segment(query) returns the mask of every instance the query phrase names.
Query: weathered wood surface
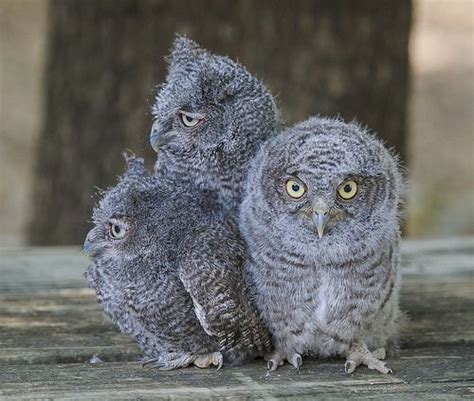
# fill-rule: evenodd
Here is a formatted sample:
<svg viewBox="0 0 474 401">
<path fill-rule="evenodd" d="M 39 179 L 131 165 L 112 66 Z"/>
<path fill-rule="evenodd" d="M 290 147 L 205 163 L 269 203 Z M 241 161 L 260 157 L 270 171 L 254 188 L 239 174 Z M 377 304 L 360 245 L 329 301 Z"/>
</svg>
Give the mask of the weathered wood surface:
<svg viewBox="0 0 474 401">
<path fill-rule="evenodd" d="M 474 399 L 474 238 L 407 242 L 403 243 L 403 272 L 402 305 L 411 317 L 400 358 L 388 361 L 396 374 L 386 376 L 361 368 L 349 376 L 344 373 L 342 360 L 305 360 L 299 373 L 286 366 L 271 375 L 266 372 L 263 361 L 256 361 L 241 368 L 225 368 L 220 371 L 191 368 L 171 372 L 143 369 L 139 362 L 139 350 L 127 337 L 118 333 L 103 317 L 91 291 L 85 288 L 83 274 L 88 260 L 75 248 L 33 248 L 0 250 L 0 399 L 128 399 L 132 398 L 147 399 L 165 398 L 182 399 L 213 398 L 240 399 L 244 398 L 357 399 L 375 398 L 390 399 Z M 92 355 L 98 355 L 105 363 L 90 364 Z"/>
</svg>

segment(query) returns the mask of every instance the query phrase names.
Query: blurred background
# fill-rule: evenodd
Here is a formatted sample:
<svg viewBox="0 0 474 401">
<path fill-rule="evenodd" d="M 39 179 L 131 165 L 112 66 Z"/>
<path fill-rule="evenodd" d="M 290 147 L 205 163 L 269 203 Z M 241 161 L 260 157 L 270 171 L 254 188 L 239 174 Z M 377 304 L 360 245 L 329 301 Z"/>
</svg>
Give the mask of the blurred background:
<svg viewBox="0 0 474 401">
<path fill-rule="evenodd" d="M 270 87 L 287 122 L 292 123 L 314 114 L 340 115 L 347 119 L 354 118 L 373 129 L 401 154 L 410 183 L 405 236 L 420 237 L 474 234 L 474 123 L 474 53 L 473 44 L 474 2 L 470 0 L 424 0 L 294 1 L 140 0 L 0 0 L 0 246 L 14 246 L 28 244 L 80 244 L 86 232 L 96 188 L 110 186 L 123 168 L 121 151 L 126 148 L 146 157 L 151 167 L 154 156 L 148 145 L 148 134 L 151 123 L 150 107 L 158 85 L 166 73 L 164 58 L 176 33 L 185 34 L 207 48 L 239 60 Z"/>
</svg>

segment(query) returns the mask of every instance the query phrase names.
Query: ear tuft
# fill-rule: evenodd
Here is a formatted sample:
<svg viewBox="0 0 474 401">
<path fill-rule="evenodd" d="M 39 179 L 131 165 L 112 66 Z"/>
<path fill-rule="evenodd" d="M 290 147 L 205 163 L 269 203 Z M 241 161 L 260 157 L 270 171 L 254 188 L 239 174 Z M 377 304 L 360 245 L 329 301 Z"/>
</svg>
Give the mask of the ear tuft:
<svg viewBox="0 0 474 401">
<path fill-rule="evenodd" d="M 121 180 L 129 179 L 133 179 L 145 177 L 149 176 L 149 172 L 146 169 L 144 165 L 144 159 L 138 157 L 131 151 L 128 150 L 123 152 L 123 156 L 125 160 L 127 169 L 121 178 Z"/>
<path fill-rule="evenodd" d="M 205 54 L 207 52 L 200 47 L 197 43 L 190 39 L 184 36 L 177 35 L 177 36 L 172 45 L 171 54 L 169 58 L 171 65 L 180 64 L 184 62 L 188 62 L 195 59 L 201 55 Z"/>
</svg>

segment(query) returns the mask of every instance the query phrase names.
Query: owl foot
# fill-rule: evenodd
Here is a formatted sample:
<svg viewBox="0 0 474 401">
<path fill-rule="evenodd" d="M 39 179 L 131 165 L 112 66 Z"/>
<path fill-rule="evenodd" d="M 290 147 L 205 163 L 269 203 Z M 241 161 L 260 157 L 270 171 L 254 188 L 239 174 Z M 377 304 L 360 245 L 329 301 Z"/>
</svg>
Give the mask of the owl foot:
<svg viewBox="0 0 474 401">
<path fill-rule="evenodd" d="M 267 360 L 267 368 L 271 371 L 275 371 L 278 367 L 283 365 L 285 361 L 291 364 L 295 369 L 299 369 L 302 364 L 302 358 L 300 354 L 296 353 L 285 355 L 275 351 L 272 355 L 265 356 L 265 360 Z"/>
<path fill-rule="evenodd" d="M 187 353 L 174 353 L 163 354 L 156 358 L 148 360 L 141 365 L 144 367 L 157 368 L 160 370 L 171 370 L 189 366 L 194 361 L 195 357 L 194 355 Z"/>
<path fill-rule="evenodd" d="M 195 360 L 193 361 L 194 365 L 200 368 L 207 368 L 213 366 L 217 366 L 217 370 L 221 370 L 220 369 L 223 365 L 223 355 L 219 352 L 216 352 L 205 355 L 201 355 L 197 356 Z"/>
<path fill-rule="evenodd" d="M 386 358 L 386 352 L 384 348 L 379 348 L 371 352 L 368 349 L 365 344 L 356 342 L 354 342 L 351 346 L 346 356 L 345 372 L 349 374 L 354 372 L 359 365 L 365 365 L 371 370 L 376 370 L 383 374 L 394 373 L 382 360 Z"/>
<path fill-rule="evenodd" d="M 223 355 L 219 352 L 209 354 L 199 355 L 187 353 L 170 353 L 161 355 L 157 358 L 151 359 L 143 363 L 143 367 L 147 366 L 151 368 L 157 368 L 160 370 L 172 370 L 189 366 L 189 365 L 193 364 L 201 368 L 207 368 L 213 365 L 216 366 L 218 371 L 223 365 Z"/>
</svg>

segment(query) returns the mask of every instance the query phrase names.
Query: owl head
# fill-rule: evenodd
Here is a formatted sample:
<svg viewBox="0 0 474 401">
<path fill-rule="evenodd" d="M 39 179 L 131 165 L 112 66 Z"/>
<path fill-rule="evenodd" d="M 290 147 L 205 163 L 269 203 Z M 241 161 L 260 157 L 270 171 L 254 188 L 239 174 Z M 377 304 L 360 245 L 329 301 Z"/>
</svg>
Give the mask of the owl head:
<svg viewBox="0 0 474 401">
<path fill-rule="evenodd" d="M 232 198 L 240 194 L 240 186 L 245 166 L 248 160 L 254 155 L 257 145 L 269 136 L 277 124 L 278 114 L 274 99 L 262 83 L 255 78 L 241 65 L 225 57 L 214 55 L 199 47 L 195 42 L 183 37 L 178 37 L 173 44 L 166 80 L 156 97 L 153 109 L 154 122 L 150 134 L 151 145 L 158 154 L 156 166 L 157 171 L 176 178 L 188 180 L 208 189 L 227 191 L 226 197 Z"/>
<path fill-rule="evenodd" d="M 152 261 L 148 265 L 156 265 L 156 261 L 168 261 L 176 258 L 177 242 L 190 232 L 190 226 L 199 229 L 198 223 L 206 224 L 206 221 L 201 222 L 201 211 L 205 210 L 210 219 L 215 208 L 214 199 L 208 192 L 190 191 L 188 187 L 181 187 L 178 183 L 152 175 L 145 169 L 143 159 L 125 155 L 127 166 L 125 173 L 119 178 L 117 185 L 104 192 L 93 212 L 94 227 L 88 233 L 84 243 L 84 251 L 96 261 L 109 261 L 119 267 L 130 269 L 131 261 Z"/>
<path fill-rule="evenodd" d="M 153 211 L 156 207 L 157 200 L 163 191 L 157 183 L 155 178 L 148 173 L 143 164 L 143 160 L 132 156 L 125 156 L 127 164 L 127 171 L 120 177 L 117 185 L 103 192 L 100 200 L 94 209 L 92 218 L 94 226 L 88 233 L 84 243 L 84 251 L 95 259 L 114 258 L 118 260 L 129 261 L 137 255 L 144 249 L 150 249 L 156 236 Z"/>
<path fill-rule="evenodd" d="M 376 249 L 384 240 L 398 235 L 398 212 L 402 187 L 402 179 L 397 160 L 383 145 L 379 140 L 355 123 L 348 124 L 336 119 L 312 118 L 283 132 L 265 143 L 252 164 L 244 192 L 245 196 L 241 209 L 241 227 L 248 244 L 254 248 L 268 246 L 261 241 L 273 242 L 274 247 L 282 250 L 290 248 L 312 261 L 330 261 L 342 256 L 346 257 L 363 248 Z"/>
</svg>

